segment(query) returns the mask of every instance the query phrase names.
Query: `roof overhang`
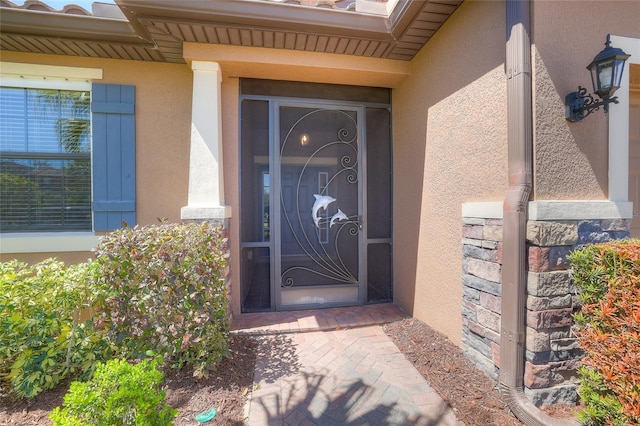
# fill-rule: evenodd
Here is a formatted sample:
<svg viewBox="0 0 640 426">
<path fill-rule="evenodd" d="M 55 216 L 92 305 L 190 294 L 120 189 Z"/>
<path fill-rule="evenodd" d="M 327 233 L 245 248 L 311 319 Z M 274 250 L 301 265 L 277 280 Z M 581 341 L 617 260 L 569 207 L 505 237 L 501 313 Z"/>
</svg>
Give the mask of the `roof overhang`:
<svg viewBox="0 0 640 426">
<path fill-rule="evenodd" d="M 136 19 L 143 21 L 154 19 L 159 21 L 201 24 L 215 24 L 221 26 L 231 26 L 251 28 L 267 28 L 275 30 L 296 31 L 302 33 L 316 33 L 349 36 L 379 38 L 388 37 L 387 19 L 381 16 L 358 14 L 350 11 L 313 7 L 308 7 L 292 4 L 271 2 L 260 0 L 212 1 L 184 0 L 177 2 L 171 2 L 140 0 L 114 0 L 131 22 Z"/>
<path fill-rule="evenodd" d="M 153 43 L 142 39 L 124 19 L 98 17 L 9 8 L 3 7 L 0 14 L 0 43 L 2 50 L 38 53 L 99 57 L 121 59 L 163 61 L 162 56 Z"/>
<path fill-rule="evenodd" d="M 207 1 L 197 0 L 170 1 L 164 0 L 115 0 L 126 19 L 81 16 L 4 7 L 0 16 L 2 49 L 19 51 L 183 63 L 183 42 L 296 50 L 409 61 L 464 0 L 399 0 L 389 16 L 385 16 L 260 0 Z"/>
<path fill-rule="evenodd" d="M 137 43 L 141 40 L 132 30 L 127 21 L 121 20 L 79 15 L 57 14 L 41 11 L 33 11 L 21 9 L 7 9 L 2 10 L 0 17 L 0 23 L 2 27 L 2 33 L 6 33 L 55 38 L 94 40 L 130 43 Z"/>
</svg>

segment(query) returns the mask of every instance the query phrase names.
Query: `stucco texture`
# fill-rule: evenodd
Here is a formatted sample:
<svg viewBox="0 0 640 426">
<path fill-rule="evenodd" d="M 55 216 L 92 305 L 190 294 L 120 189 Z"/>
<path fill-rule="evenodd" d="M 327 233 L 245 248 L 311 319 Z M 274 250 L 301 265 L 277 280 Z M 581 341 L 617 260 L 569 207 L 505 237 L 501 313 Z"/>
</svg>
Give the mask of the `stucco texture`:
<svg viewBox="0 0 640 426">
<path fill-rule="evenodd" d="M 379 87 L 395 87 L 406 77 L 409 67 L 408 62 L 402 61 L 357 56 L 277 49 L 196 43 L 186 42 L 184 46 L 183 54 L 186 61 L 203 60 L 211 60 L 220 64 L 225 78 L 251 78 L 351 85 Z"/>
<path fill-rule="evenodd" d="M 464 3 L 412 61 L 411 75 L 393 92 L 394 150 L 394 292 L 396 302 L 418 318 L 445 334 L 456 344 L 460 343 L 462 322 L 460 311 L 462 292 L 461 279 L 462 239 L 461 204 L 473 201 L 502 201 L 507 185 L 507 149 L 506 78 L 504 72 L 505 42 L 505 7 L 503 2 L 472 2 Z"/>
<path fill-rule="evenodd" d="M 231 241 L 229 263 L 231 273 L 229 278 L 231 289 L 231 309 L 234 316 L 241 313 L 240 301 L 240 261 L 241 257 L 240 250 L 240 219 L 240 209 L 239 205 L 240 201 L 239 161 L 240 157 L 239 146 L 239 78 L 224 77 L 221 83 L 222 97 L 221 101 L 222 107 L 222 115 L 224 182 L 225 204 L 231 207 L 232 217 L 229 223 Z"/>
<path fill-rule="evenodd" d="M 163 64 L 132 61 L 69 57 L 58 55 L 39 55 L 2 51 L 2 61 L 76 67 L 99 68 L 103 70 L 102 83 L 128 84 L 136 86 L 136 134 L 137 222 L 143 225 L 157 223 L 160 217 L 172 222 L 180 221 L 180 208 L 187 204 L 190 131 L 192 71 L 185 65 Z M 31 261 L 53 255 L 70 263 L 88 257 L 90 253 L 70 253 L 61 252 L 10 256 Z"/>
<path fill-rule="evenodd" d="M 72 264 L 84 262 L 88 259 L 93 258 L 93 252 L 81 252 L 69 252 L 49 253 L 45 252 L 27 253 L 21 253 L 17 254 L 9 253 L 0 255 L 0 261 L 5 262 L 15 259 L 30 264 L 34 264 L 49 258 L 54 257 L 62 261 L 66 264 Z"/>
<path fill-rule="evenodd" d="M 533 197 L 537 200 L 563 199 L 584 200 L 599 200 L 608 198 L 608 121 L 601 109 L 579 123 L 568 123 L 564 117 L 564 98 L 567 93 L 577 90 L 579 84 L 592 93 L 590 74 L 585 68 L 599 51 L 603 49 L 607 33 L 628 37 L 640 37 L 640 1 L 534 1 L 532 5 L 532 37 L 534 108 L 534 184 Z"/>
</svg>

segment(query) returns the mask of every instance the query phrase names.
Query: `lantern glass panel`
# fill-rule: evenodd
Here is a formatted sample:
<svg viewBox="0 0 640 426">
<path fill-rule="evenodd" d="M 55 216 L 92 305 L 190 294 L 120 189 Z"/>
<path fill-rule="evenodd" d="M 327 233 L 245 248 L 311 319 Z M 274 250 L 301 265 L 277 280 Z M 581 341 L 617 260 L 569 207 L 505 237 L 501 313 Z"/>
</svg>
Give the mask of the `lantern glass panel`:
<svg viewBox="0 0 640 426">
<path fill-rule="evenodd" d="M 614 65 L 614 61 L 608 61 L 598 65 L 598 70 L 599 90 L 604 93 L 609 91 L 609 90 L 613 85 Z"/>
<path fill-rule="evenodd" d="M 593 92 L 598 93 L 600 93 L 599 92 L 598 71 L 596 66 L 594 66 L 587 68 L 589 69 L 592 82 Z"/>
<path fill-rule="evenodd" d="M 617 89 L 618 88 L 620 87 L 626 58 L 620 59 L 622 58 L 619 58 L 615 60 L 615 66 L 614 85 Z"/>
</svg>

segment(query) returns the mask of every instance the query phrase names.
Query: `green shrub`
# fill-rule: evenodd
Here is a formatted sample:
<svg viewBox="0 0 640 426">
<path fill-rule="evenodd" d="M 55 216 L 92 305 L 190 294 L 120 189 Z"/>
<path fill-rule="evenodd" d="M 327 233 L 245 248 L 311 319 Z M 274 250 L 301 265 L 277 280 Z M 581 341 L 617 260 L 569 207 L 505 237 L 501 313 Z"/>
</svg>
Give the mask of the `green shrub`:
<svg viewBox="0 0 640 426">
<path fill-rule="evenodd" d="M 624 426 L 628 425 L 629 418 L 623 413 L 621 404 L 611 390 L 604 382 L 602 375 L 598 374 L 593 368 L 583 366 L 578 369 L 580 380 L 580 386 L 579 393 L 585 407 L 578 414 L 578 419 L 585 424 L 590 425 L 595 425 L 608 424 L 618 426 Z"/>
<path fill-rule="evenodd" d="M 64 378 L 70 376 L 89 377 L 96 361 L 106 356 L 107 347 L 94 332 L 90 321 L 80 323 L 79 316 L 81 309 L 91 306 L 95 266 L 91 263 L 66 266 L 61 262 L 49 259 L 31 266 L 15 261 L 0 264 L 0 384 L 6 392 L 12 390 L 18 397 L 32 397 L 43 390 L 52 388 Z"/>
<path fill-rule="evenodd" d="M 122 229 L 111 233 L 103 239 L 97 250 L 99 296 L 96 307 L 99 312 L 97 321 L 107 339 L 121 358 L 143 358 L 149 350 L 164 357 L 174 368 L 193 364 L 196 376 L 204 375 L 226 354 L 229 328 L 229 319 L 227 311 L 228 299 L 226 284 L 226 240 L 219 229 L 208 223 L 172 224 L 164 223 L 160 225 Z"/>
<path fill-rule="evenodd" d="M 579 291 L 579 299 L 582 303 L 581 310 L 574 317 L 577 325 L 576 332 L 580 345 L 585 352 L 584 365 L 579 371 L 581 386 L 579 391 L 586 408 L 579 413 L 579 419 L 588 424 L 600 424 L 623 425 L 640 423 L 640 354 L 637 349 L 640 339 L 640 240 L 627 240 L 618 242 L 595 245 L 574 252 L 570 257 L 574 271 L 574 282 Z"/>
<path fill-rule="evenodd" d="M 160 390 L 163 374 L 157 370 L 157 361 L 144 360 L 135 366 L 124 360 L 111 360 L 103 364 L 98 364 L 93 378 L 88 382 L 72 382 L 69 392 L 65 395 L 63 405 L 54 409 L 49 417 L 53 422 L 53 426 L 83 426 L 98 425 L 103 426 L 122 425 L 153 426 L 171 425 L 178 411 L 164 403 L 166 392 Z"/>
</svg>

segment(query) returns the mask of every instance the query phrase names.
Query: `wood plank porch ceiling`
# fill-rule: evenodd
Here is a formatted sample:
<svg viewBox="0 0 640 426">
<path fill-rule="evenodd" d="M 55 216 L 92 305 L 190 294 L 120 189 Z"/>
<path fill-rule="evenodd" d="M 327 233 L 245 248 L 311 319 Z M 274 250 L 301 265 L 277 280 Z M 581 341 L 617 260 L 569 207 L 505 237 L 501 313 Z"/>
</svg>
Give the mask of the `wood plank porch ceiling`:
<svg viewBox="0 0 640 426">
<path fill-rule="evenodd" d="M 389 17 L 371 15 L 348 11 L 253 0 L 219 1 L 185 0 L 178 2 L 168 2 L 160 0 L 115 0 L 127 19 L 102 18 L 93 16 L 56 15 L 46 12 L 2 8 L 0 41 L 2 50 L 162 62 L 184 63 L 182 52 L 183 42 L 207 43 L 320 52 L 410 61 L 464 0 L 400 0 Z"/>
</svg>

